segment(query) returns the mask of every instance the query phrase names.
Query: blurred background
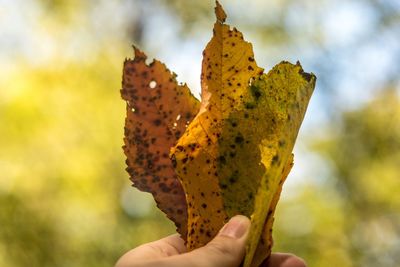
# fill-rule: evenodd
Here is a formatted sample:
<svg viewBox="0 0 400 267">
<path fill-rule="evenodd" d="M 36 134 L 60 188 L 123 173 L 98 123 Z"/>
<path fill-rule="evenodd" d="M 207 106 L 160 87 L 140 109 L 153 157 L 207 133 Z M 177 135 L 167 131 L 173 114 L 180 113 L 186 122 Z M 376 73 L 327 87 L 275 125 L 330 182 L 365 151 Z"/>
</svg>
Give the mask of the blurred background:
<svg viewBox="0 0 400 267">
<path fill-rule="evenodd" d="M 112 266 L 124 252 L 139 244 L 157 239 L 174 232 L 174 226 L 156 209 L 151 197 L 132 188 L 125 169 L 122 145 L 125 105 L 119 94 L 124 58 L 133 56 L 131 44 L 137 45 L 152 58 L 156 57 L 177 73 L 179 81 L 188 83 L 195 95 L 199 95 L 201 52 L 212 35 L 214 1 L 154 0 L 87 0 L 0 0 L 0 267 L 39 266 Z M 302 257 L 312 266 L 398 266 L 400 260 L 400 2 L 396 0 L 327 0 L 313 1 L 269 0 L 230 1 L 220 0 L 228 14 L 228 23 L 237 27 L 253 45 L 257 63 L 267 70 L 282 60 L 300 61 L 306 71 L 315 73 L 319 80 L 295 147 L 295 166 L 288 178 L 277 211 L 274 231 L 275 251 L 292 252 Z"/>
</svg>

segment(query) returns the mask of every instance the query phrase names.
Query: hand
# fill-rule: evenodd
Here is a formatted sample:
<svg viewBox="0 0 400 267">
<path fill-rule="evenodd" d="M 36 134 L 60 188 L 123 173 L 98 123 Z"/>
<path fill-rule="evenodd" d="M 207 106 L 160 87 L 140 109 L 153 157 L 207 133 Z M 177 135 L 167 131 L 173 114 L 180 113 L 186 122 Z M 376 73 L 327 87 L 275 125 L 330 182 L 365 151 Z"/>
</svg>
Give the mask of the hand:
<svg viewBox="0 0 400 267">
<path fill-rule="evenodd" d="M 250 225 L 250 220 L 244 216 L 239 215 L 232 218 L 220 231 L 216 237 L 205 246 L 187 253 L 186 248 L 183 241 L 178 234 L 172 235 L 154 242 L 148 243 L 131 250 L 121 257 L 118 261 L 115 267 L 211 267 L 238 267 L 243 259 L 245 252 L 245 245 Z M 278 253 L 272 253 L 268 267 L 306 267 L 304 261 L 294 255 Z"/>
</svg>

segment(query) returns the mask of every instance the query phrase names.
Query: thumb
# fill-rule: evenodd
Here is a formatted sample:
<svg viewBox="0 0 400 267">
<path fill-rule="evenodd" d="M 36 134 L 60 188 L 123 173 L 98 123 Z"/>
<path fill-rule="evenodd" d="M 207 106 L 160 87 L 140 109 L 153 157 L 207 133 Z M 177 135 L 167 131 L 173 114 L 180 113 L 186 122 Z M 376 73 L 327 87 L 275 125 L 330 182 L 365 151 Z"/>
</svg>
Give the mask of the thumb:
<svg viewBox="0 0 400 267">
<path fill-rule="evenodd" d="M 203 247 L 182 255 L 192 265 L 187 265 L 185 266 L 208 267 L 236 267 L 240 265 L 245 253 L 245 246 L 250 226 L 250 221 L 246 216 L 238 215 L 232 218 L 220 231 L 215 238 Z"/>
</svg>

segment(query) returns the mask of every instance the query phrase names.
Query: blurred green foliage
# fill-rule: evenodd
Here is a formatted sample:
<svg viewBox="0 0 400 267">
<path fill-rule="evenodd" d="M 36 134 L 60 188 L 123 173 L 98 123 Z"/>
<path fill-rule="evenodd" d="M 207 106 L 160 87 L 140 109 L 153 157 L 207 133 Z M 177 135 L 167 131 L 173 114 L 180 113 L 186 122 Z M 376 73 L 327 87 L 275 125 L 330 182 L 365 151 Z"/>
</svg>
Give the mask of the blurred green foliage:
<svg viewBox="0 0 400 267">
<path fill-rule="evenodd" d="M 148 205 L 145 215 L 129 216 L 122 208 L 121 204 L 132 199 L 125 191 L 132 191 L 124 170 L 124 156 L 121 148 L 124 113 L 124 104 L 119 98 L 120 69 L 121 65 L 108 62 L 105 55 L 101 61 L 95 61 L 89 64 L 67 64 L 60 67 L 27 68 L 6 78 L 5 85 L 13 90 L 13 96 L 0 106 L 1 120 L 1 145 L 0 158 L 2 178 L 0 182 L 0 260 L 1 266 L 111 266 L 122 253 L 130 248 L 143 242 L 152 240 L 173 231 L 172 225 L 153 207 L 149 206 L 150 199 L 143 199 L 143 205 Z"/>
<path fill-rule="evenodd" d="M 400 99 L 394 88 L 387 88 L 371 102 L 358 110 L 350 112 L 344 114 L 341 124 L 329 140 L 316 144 L 316 148 L 320 151 L 332 162 L 336 189 L 345 205 L 341 208 L 346 217 L 346 221 L 344 225 L 344 232 L 348 238 L 348 252 L 359 266 L 396 266 L 400 261 L 400 175 Z"/>
<path fill-rule="evenodd" d="M 22 53 L 13 51 L 19 46 L 5 42 L 1 59 L 11 57 L 7 64 L 0 63 L 0 266 L 11 267 L 34 266 L 112 266 L 123 253 L 133 247 L 174 232 L 174 227 L 156 208 L 149 195 L 131 188 L 125 168 L 122 142 L 125 105 L 119 95 L 123 59 L 132 52 L 129 48 L 131 41 L 151 47 L 153 40 L 146 37 L 150 21 L 144 14 L 158 18 L 160 10 L 167 10 L 177 21 L 180 30 L 190 37 L 202 31 L 210 35 L 212 4 L 201 1 L 52 1 L 42 0 L 33 5 L 17 5 L 18 15 L 29 18 L 33 14 L 38 14 L 38 26 L 23 25 L 26 32 L 15 23 L 23 41 L 28 40 Z M 378 82 L 373 97 L 348 111 L 338 107 L 325 124 L 318 125 L 319 136 L 308 130 L 309 138 L 300 135 L 316 163 L 300 161 L 304 154 L 296 153 L 295 169 L 317 168 L 314 173 L 300 172 L 300 181 L 286 186 L 277 210 L 274 232 L 275 250 L 293 252 L 306 259 L 310 266 L 396 266 L 400 260 L 400 127 L 400 100 L 396 83 L 398 79 L 398 66 L 390 66 L 394 70 Z M 302 42 L 318 44 L 321 49 L 311 48 L 316 59 L 314 66 L 319 80 L 315 98 L 325 106 L 340 102 L 345 91 L 328 91 L 337 85 L 337 76 L 331 67 L 345 63 L 333 60 L 345 50 L 339 44 L 337 54 L 332 54 L 326 46 L 330 40 L 317 28 L 300 35 L 296 11 L 312 10 L 311 14 L 318 14 L 329 1 L 321 1 L 320 4 L 299 6 L 296 1 L 270 1 L 269 15 L 263 20 L 261 9 L 253 9 L 253 13 L 231 8 L 239 3 L 234 1 L 231 6 L 226 0 L 226 9 L 232 13 L 232 24 L 241 22 L 264 42 L 255 42 L 255 47 L 262 51 L 277 51 L 275 45 L 282 45 L 282 53 L 303 51 Z M 400 20 L 388 1 L 366 1 L 380 20 L 369 36 L 361 36 L 352 48 L 358 47 L 369 39 L 376 39 L 376 32 L 386 32 Z M 306 119 L 318 116 L 322 111 L 311 107 Z M 253 1 L 251 7 L 265 7 L 264 1 Z M 325 89 L 328 99 L 317 94 Z M 106 21 L 99 22 L 101 14 L 106 14 Z M 49 36 L 58 41 L 54 44 L 48 42 Z M 157 24 L 157 32 L 167 26 Z M 349 72 L 354 67 L 350 65 L 342 71 Z M 179 51 L 180 38 L 175 45 Z M 30 34 L 39 38 L 34 42 Z M 311 19 L 311 25 L 320 25 Z M 294 179 L 290 174 L 287 183 Z M 294 45 L 302 48 L 295 51 Z M 24 53 L 33 49 L 28 56 Z"/>
<path fill-rule="evenodd" d="M 400 259 L 400 200 L 399 196 L 400 188 L 400 97 L 393 88 L 388 88 L 358 110 L 345 112 L 339 122 L 331 125 L 330 133 L 318 140 L 313 140 L 311 147 L 325 157 L 332 171 L 328 180 L 320 184 L 306 185 L 300 188 L 300 195 L 288 201 L 281 201 L 276 217 L 276 249 L 286 251 L 295 251 L 307 259 L 311 266 L 396 266 Z"/>
</svg>

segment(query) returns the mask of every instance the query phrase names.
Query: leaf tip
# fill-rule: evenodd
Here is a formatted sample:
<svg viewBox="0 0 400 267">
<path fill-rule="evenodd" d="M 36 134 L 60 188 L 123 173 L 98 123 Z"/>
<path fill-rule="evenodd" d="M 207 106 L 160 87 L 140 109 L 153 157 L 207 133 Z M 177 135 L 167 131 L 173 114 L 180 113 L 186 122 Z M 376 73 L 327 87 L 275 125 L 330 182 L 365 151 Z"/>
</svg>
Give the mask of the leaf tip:
<svg viewBox="0 0 400 267">
<path fill-rule="evenodd" d="M 139 49 L 134 45 L 132 45 L 132 47 L 134 51 L 134 61 L 144 61 L 148 58 L 147 57 L 144 52 Z"/>
<path fill-rule="evenodd" d="M 299 67 L 299 73 L 307 82 L 311 83 L 315 83 L 316 79 L 317 79 L 315 75 L 311 72 L 312 73 L 308 73 L 304 71 L 300 62 L 298 60 L 295 65 Z"/>
<path fill-rule="evenodd" d="M 215 14 L 217 19 L 221 24 L 224 23 L 227 17 L 227 16 L 221 5 L 218 0 L 216 0 Z"/>
</svg>

